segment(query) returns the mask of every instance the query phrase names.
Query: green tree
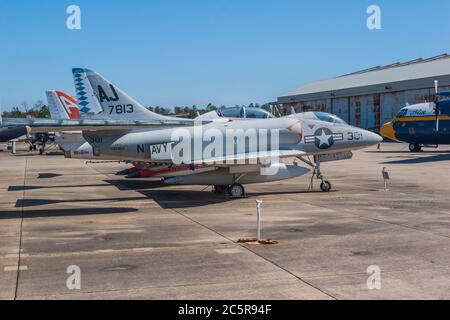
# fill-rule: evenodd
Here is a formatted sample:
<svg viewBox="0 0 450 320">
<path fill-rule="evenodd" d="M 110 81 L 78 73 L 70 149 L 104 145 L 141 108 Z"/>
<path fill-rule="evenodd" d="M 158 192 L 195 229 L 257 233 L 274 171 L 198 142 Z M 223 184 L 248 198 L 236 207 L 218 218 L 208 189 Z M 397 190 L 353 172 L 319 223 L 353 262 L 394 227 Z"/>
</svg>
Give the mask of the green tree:
<svg viewBox="0 0 450 320">
<path fill-rule="evenodd" d="M 183 113 L 182 107 L 176 106 L 174 109 L 175 114 L 178 115 Z"/>
<path fill-rule="evenodd" d="M 9 115 L 5 115 L 12 118 L 24 118 L 26 117 L 26 113 L 21 111 L 18 107 L 13 107 L 11 111 L 10 113 L 9 111 Z"/>
<path fill-rule="evenodd" d="M 198 115 L 198 110 L 196 105 L 193 105 L 191 109 L 190 110 L 189 114 L 189 118 L 193 119 L 197 117 Z"/>
<path fill-rule="evenodd" d="M 38 118 L 50 118 L 50 111 L 48 106 L 46 105 L 42 105 L 42 106 L 38 112 L 37 115 Z"/>
<path fill-rule="evenodd" d="M 45 105 L 42 100 L 37 100 L 32 109 L 28 110 L 26 114 L 33 117 L 38 118 L 50 118 L 50 114 L 48 106 Z"/>
</svg>

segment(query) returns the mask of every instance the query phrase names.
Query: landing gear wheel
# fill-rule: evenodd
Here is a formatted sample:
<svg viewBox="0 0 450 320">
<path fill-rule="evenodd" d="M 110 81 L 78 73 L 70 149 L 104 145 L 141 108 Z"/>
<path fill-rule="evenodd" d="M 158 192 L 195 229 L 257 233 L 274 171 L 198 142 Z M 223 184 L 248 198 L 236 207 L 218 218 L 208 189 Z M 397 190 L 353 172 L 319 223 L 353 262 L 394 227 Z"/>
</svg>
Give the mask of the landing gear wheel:
<svg viewBox="0 0 450 320">
<path fill-rule="evenodd" d="M 323 180 L 320 186 L 320 189 L 324 192 L 330 192 L 332 188 L 332 186 L 330 182 L 325 180 L 324 182 Z"/>
<path fill-rule="evenodd" d="M 215 185 L 213 188 L 213 193 L 218 194 L 223 194 L 227 192 L 227 186 L 221 186 Z"/>
<path fill-rule="evenodd" d="M 422 148 L 420 145 L 416 144 L 410 144 L 409 146 L 409 150 L 412 152 L 419 152 L 423 149 Z"/>
<path fill-rule="evenodd" d="M 44 149 L 42 148 L 39 149 L 39 154 L 42 155 L 43 155 L 44 151 Z"/>
<path fill-rule="evenodd" d="M 244 187 L 240 184 L 236 183 L 236 184 L 231 185 L 228 190 L 229 194 L 231 198 L 241 198 L 245 197 L 245 191 Z"/>
</svg>

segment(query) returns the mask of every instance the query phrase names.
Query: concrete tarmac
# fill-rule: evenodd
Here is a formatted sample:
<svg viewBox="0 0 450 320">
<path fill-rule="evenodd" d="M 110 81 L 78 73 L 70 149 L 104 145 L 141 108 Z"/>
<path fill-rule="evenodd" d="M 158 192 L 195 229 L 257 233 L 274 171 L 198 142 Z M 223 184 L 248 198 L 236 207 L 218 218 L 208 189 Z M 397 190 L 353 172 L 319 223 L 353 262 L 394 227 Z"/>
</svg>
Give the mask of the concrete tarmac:
<svg viewBox="0 0 450 320">
<path fill-rule="evenodd" d="M 128 180 L 113 174 L 129 166 L 115 163 L 87 164 L 83 160 L 65 159 L 60 155 L 41 156 L 23 151 L 14 155 L 0 151 L 0 299 L 450 299 L 450 199 L 449 194 L 450 148 L 429 149 L 417 154 L 408 153 L 406 144 L 386 144 L 379 149 L 371 148 L 356 152 L 352 160 L 324 163 L 321 170 L 334 187 L 331 193 L 320 193 L 315 179 L 313 192 L 308 192 L 310 175 L 273 183 L 246 186 L 248 198 L 236 200 L 213 194 L 209 186 L 167 186 L 153 180 Z M 238 239 L 256 236 L 256 199 L 262 199 L 262 237 L 280 241 L 277 245 L 239 244 Z M 81 290 L 70 290 L 67 285 L 69 266 L 79 266 Z M 387 191 L 383 190 L 382 167 L 387 167 L 391 177 Z"/>
</svg>

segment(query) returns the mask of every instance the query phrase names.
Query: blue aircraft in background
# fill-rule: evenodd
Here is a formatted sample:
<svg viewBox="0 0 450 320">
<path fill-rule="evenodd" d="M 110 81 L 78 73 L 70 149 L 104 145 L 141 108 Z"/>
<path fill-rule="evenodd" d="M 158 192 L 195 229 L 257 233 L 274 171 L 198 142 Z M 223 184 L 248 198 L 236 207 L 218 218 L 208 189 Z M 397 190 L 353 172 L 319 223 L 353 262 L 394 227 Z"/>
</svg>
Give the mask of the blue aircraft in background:
<svg viewBox="0 0 450 320">
<path fill-rule="evenodd" d="M 383 125 L 381 129 L 381 135 L 389 139 L 399 142 L 404 142 L 409 143 L 409 149 L 412 153 L 421 151 L 423 147 L 435 147 L 442 145 L 450 144 L 450 91 L 438 92 L 438 84 L 436 80 L 435 85 L 436 93 L 434 102 L 417 104 L 408 106 L 400 110 L 396 117 L 390 122 Z"/>
</svg>

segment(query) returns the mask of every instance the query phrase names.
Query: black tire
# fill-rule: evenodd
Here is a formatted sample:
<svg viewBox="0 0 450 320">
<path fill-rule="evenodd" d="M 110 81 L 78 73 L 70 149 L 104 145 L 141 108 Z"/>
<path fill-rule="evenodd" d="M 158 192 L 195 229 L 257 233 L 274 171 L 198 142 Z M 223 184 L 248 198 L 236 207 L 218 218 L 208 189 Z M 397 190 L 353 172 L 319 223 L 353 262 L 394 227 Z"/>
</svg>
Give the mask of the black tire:
<svg viewBox="0 0 450 320">
<path fill-rule="evenodd" d="M 44 151 L 44 149 L 42 148 L 39 149 L 39 154 L 42 155 L 43 155 Z"/>
<path fill-rule="evenodd" d="M 245 196 L 245 190 L 243 186 L 241 184 L 235 183 L 228 188 L 228 192 L 231 198 L 244 198 Z"/>
<path fill-rule="evenodd" d="M 422 148 L 420 145 L 416 144 L 410 144 L 409 147 L 410 152 L 420 152 Z"/>
<path fill-rule="evenodd" d="M 332 188 L 332 186 L 330 182 L 328 181 L 323 181 L 320 186 L 320 189 L 324 192 L 330 192 Z"/>
</svg>

